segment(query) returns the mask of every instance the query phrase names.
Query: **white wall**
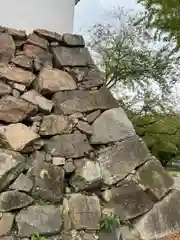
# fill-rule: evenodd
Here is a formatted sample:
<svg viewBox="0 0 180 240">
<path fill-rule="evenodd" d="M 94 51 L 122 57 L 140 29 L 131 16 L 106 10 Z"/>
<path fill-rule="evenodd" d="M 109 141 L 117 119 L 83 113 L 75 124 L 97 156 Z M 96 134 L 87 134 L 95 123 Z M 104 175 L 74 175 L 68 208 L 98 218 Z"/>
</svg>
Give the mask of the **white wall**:
<svg viewBox="0 0 180 240">
<path fill-rule="evenodd" d="M 18 29 L 27 30 L 25 31 L 30 32 L 34 29 L 39 28 L 43 28 L 60 33 L 66 32 L 71 33 L 73 30 L 73 24 L 74 14 L 75 0 L 0 0 L 1 11 L 0 16 L 0 25 Z"/>
</svg>

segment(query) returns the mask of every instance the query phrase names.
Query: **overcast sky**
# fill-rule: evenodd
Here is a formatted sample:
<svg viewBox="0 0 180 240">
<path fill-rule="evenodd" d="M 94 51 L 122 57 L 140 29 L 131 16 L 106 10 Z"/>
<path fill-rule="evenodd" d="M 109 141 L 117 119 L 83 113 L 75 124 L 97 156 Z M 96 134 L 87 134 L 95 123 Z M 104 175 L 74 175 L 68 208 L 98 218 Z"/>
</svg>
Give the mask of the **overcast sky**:
<svg viewBox="0 0 180 240">
<path fill-rule="evenodd" d="M 126 9 L 136 10 L 141 9 L 141 6 L 136 3 L 136 0 L 81 0 L 76 7 L 75 13 L 74 28 L 74 32 L 78 32 L 83 29 L 87 28 L 97 22 L 101 19 L 104 12 L 114 7 L 121 6 L 125 8 Z"/>
</svg>

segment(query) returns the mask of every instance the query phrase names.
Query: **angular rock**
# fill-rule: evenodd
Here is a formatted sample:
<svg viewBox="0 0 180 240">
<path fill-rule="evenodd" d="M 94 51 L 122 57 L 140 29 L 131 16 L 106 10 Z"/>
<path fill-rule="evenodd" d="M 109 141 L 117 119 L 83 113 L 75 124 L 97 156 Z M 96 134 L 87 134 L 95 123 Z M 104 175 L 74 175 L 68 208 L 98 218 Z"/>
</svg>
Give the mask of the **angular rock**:
<svg viewBox="0 0 180 240">
<path fill-rule="evenodd" d="M 60 68 L 63 66 L 72 66 L 70 67 L 83 66 L 94 65 L 94 63 L 87 48 L 78 48 L 76 47 L 70 48 L 59 46 L 57 47 L 52 47 L 52 53 L 54 57 L 55 61 L 55 66 L 56 68 Z"/>
<path fill-rule="evenodd" d="M 5 235 L 9 234 L 12 228 L 12 227 L 14 220 L 14 215 L 10 213 L 3 213 L 2 218 L 0 220 L 0 237 Z"/>
<path fill-rule="evenodd" d="M 36 77 L 33 73 L 22 69 L 23 68 L 20 68 L 9 65 L 10 66 L 5 66 L 0 68 L 0 77 L 8 81 L 16 82 L 17 83 L 24 84 L 26 86 L 30 85 L 35 79 Z"/>
<path fill-rule="evenodd" d="M 49 41 L 62 42 L 62 36 L 55 32 L 53 32 L 43 29 L 37 29 L 33 31 L 35 32 L 35 33 L 41 37 L 43 37 Z"/>
<path fill-rule="evenodd" d="M 36 46 L 40 47 L 46 50 L 48 49 L 48 46 L 49 44 L 47 40 L 43 38 L 38 36 L 37 34 L 33 33 L 31 33 L 28 37 L 27 41 L 26 42 L 30 44 L 32 44 Z"/>
<path fill-rule="evenodd" d="M 147 161 L 150 157 L 151 156 L 146 146 L 137 136 L 134 136 L 126 140 L 116 144 L 114 146 L 105 148 L 99 151 L 99 155 L 97 159 L 100 165 L 102 172 L 103 179 L 105 184 L 110 185 L 114 184 L 121 180 L 127 175 L 133 171 L 136 167 Z"/>
<path fill-rule="evenodd" d="M 20 173 L 25 169 L 26 163 L 25 158 L 19 153 L 12 151 L 4 149 L 0 149 L 0 191 L 1 191 L 9 185 L 13 180 L 17 178 Z"/>
<path fill-rule="evenodd" d="M 11 28 L 6 28 L 7 33 L 10 35 L 15 39 L 21 40 L 25 40 L 27 36 L 25 31 L 23 30 L 19 30 Z"/>
<path fill-rule="evenodd" d="M 61 166 L 66 164 L 65 163 L 66 159 L 63 157 L 53 157 L 53 164 L 57 166 Z"/>
<path fill-rule="evenodd" d="M 76 88 L 76 84 L 72 77 L 66 72 L 58 69 L 48 67 L 43 69 L 42 69 L 39 75 L 35 84 L 37 89 L 40 93 L 45 94 L 54 93 L 58 91 L 71 90 L 75 90 Z"/>
<path fill-rule="evenodd" d="M 55 113 L 59 113 L 62 112 L 66 115 L 69 115 L 78 112 L 84 113 L 93 111 L 98 109 L 105 110 L 118 107 L 118 104 L 111 94 L 108 89 L 104 88 L 99 89 L 101 90 L 91 92 L 85 91 L 71 91 L 71 93 L 66 93 L 66 92 L 62 94 L 59 92 L 55 93 L 53 99 L 55 105 L 54 109 Z"/>
<path fill-rule="evenodd" d="M 42 110 L 46 112 L 51 112 L 51 111 L 53 107 L 53 102 L 47 99 L 41 95 L 33 89 L 31 90 L 30 90 L 22 95 L 21 98 L 33 104 L 38 106 L 40 110 Z"/>
<path fill-rule="evenodd" d="M 169 189 L 171 189 L 173 185 L 173 180 L 162 166 L 160 162 L 157 159 L 153 158 L 151 158 L 153 159 L 145 163 L 142 167 L 138 169 L 137 174 L 138 179 L 140 183 L 140 184 L 144 185 L 145 188 L 148 189 L 159 199 L 163 197 Z"/>
<path fill-rule="evenodd" d="M 71 219 L 73 226 L 76 229 L 85 229 L 90 230 L 99 229 L 100 225 L 101 211 L 100 202 L 97 196 L 87 196 L 80 194 L 74 194 L 70 197 L 68 205 L 69 209 L 69 215 Z"/>
<path fill-rule="evenodd" d="M 32 179 L 34 183 L 32 191 L 32 196 L 37 199 L 42 199 L 46 201 L 55 202 L 59 202 L 61 201 L 63 197 L 64 183 L 64 170 L 60 167 L 54 165 L 43 161 L 33 161 L 33 166 L 30 170 L 28 175 L 30 179 Z"/>
<path fill-rule="evenodd" d="M 67 160 L 64 166 L 63 165 L 63 169 L 64 169 L 66 174 L 69 174 L 75 171 L 76 168 L 75 167 L 72 160 L 68 160 L 68 162 Z"/>
<path fill-rule="evenodd" d="M 100 110 L 97 110 L 87 115 L 87 119 L 88 123 L 92 123 L 100 116 L 101 112 Z"/>
<path fill-rule="evenodd" d="M 70 183 L 76 191 L 78 191 L 88 189 L 93 189 L 93 188 L 98 186 L 100 183 L 102 179 L 101 170 L 99 164 L 95 162 L 91 161 L 85 159 L 84 162 L 82 159 L 82 166 L 81 166 L 77 169 L 76 170 L 75 175 L 71 178 Z"/>
<path fill-rule="evenodd" d="M 31 144 L 26 146 L 21 152 L 26 154 L 31 153 L 34 151 L 42 149 L 43 145 L 44 147 L 44 143 L 43 139 L 38 139 L 36 140 L 31 143 Z"/>
<path fill-rule="evenodd" d="M 15 190 L 26 192 L 30 192 L 33 186 L 33 184 L 32 180 L 30 180 L 27 176 L 22 173 L 19 176 L 13 183 L 10 187 L 10 189 Z"/>
<path fill-rule="evenodd" d="M 20 92 L 24 92 L 26 90 L 26 86 L 23 85 L 18 83 L 14 83 L 13 85 L 14 89 L 19 91 Z"/>
<path fill-rule="evenodd" d="M 92 126 L 93 130 L 93 132 L 90 140 L 91 144 L 102 144 L 123 140 L 136 134 L 136 133 L 133 126 L 131 122 L 126 115 L 123 109 L 121 108 L 116 108 L 105 111 L 101 114 L 99 118 L 96 119 Z"/>
<path fill-rule="evenodd" d="M 18 232 L 21 237 L 28 237 L 33 236 L 34 232 L 38 232 L 41 236 L 44 235 L 53 235 L 59 233 L 62 225 L 62 221 L 60 213 L 60 208 L 52 205 L 42 206 L 37 206 L 30 206 L 25 209 L 21 210 L 20 213 L 18 213 L 16 217 L 16 221 L 18 226 Z"/>
<path fill-rule="evenodd" d="M 24 55 L 21 55 L 17 56 L 10 61 L 18 67 L 22 68 L 26 70 L 32 71 L 33 66 L 33 62 L 31 58 Z"/>
<path fill-rule="evenodd" d="M 8 212 L 14 210 L 20 209 L 25 207 L 29 205 L 33 202 L 33 198 L 24 193 L 17 191 L 5 191 L 7 192 L 2 192 L 0 195 L 0 211 L 3 212 Z"/>
<path fill-rule="evenodd" d="M 79 133 L 72 133 L 74 134 L 59 135 L 55 136 L 48 140 L 45 144 L 45 150 L 49 153 L 50 153 L 54 156 L 59 156 L 69 158 L 77 158 L 82 157 L 92 149 L 88 142 L 86 135 Z"/>
<path fill-rule="evenodd" d="M 70 119 L 66 116 L 60 115 L 50 114 L 52 115 L 45 116 L 43 117 L 42 122 L 40 126 L 39 134 L 43 136 L 62 134 L 69 133 L 72 131 L 72 127 L 70 123 Z"/>
<path fill-rule="evenodd" d="M 83 121 L 78 121 L 78 123 L 76 127 L 80 130 L 78 131 L 82 131 L 80 132 L 84 133 L 88 135 L 92 135 L 93 134 L 93 130 L 92 126 L 87 123 Z"/>
<path fill-rule="evenodd" d="M 12 38 L 12 37 L 5 33 L 0 33 L 0 63 L 5 63 L 5 64 L 9 63 L 12 58 L 14 57 L 15 51 L 15 44 Z"/>
<path fill-rule="evenodd" d="M 41 65 L 41 67 L 49 65 L 51 66 L 53 65 L 52 62 L 52 54 L 37 46 L 29 44 L 24 44 L 23 50 L 25 55 L 29 57 L 35 59 L 33 60 L 38 59 L 38 60 Z"/>
<path fill-rule="evenodd" d="M 179 191 L 174 190 L 171 194 L 170 192 L 164 199 L 159 202 L 155 204 L 151 211 L 150 211 L 137 222 L 136 227 L 139 232 L 140 232 L 143 239 L 161 239 L 165 240 L 166 239 L 171 239 L 167 237 L 164 237 L 180 230 L 180 211 L 178 207 L 180 202 L 180 191 Z M 172 238 L 175 239 L 177 238 Z"/>
<path fill-rule="evenodd" d="M 32 116 L 36 114 L 38 109 L 37 108 L 36 106 L 21 99 L 19 99 L 9 95 L 5 96 L 0 99 L 0 120 L 9 123 L 16 123 L 21 121 L 27 117 L 28 116 Z"/>
<path fill-rule="evenodd" d="M 0 142 L 7 148 L 9 148 L 15 151 L 20 151 L 24 149 L 26 145 L 34 141 L 40 137 L 39 135 L 38 135 L 25 125 L 21 123 L 17 123 L 15 124 L 11 124 L 7 126 L 1 126 L 0 129 L 0 138 L 1 138 Z"/>
<path fill-rule="evenodd" d="M 123 220 L 128 220 L 134 218 L 143 214 L 148 211 L 153 207 L 154 203 L 149 197 L 135 182 L 131 181 L 124 180 L 119 187 L 115 187 L 111 189 L 109 194 L 110 198 L 105 205 L 106 208 L 114 209 L 114 214 L 118 216 Z"/>
<path fill-rule="evenodd" d="M 82 82 L 80 84 L 81 89 L 90 89 L 94 87 L 102 86 L 105 80 L 104 79 L 102 75 L 99 70 L 95 68 L 92 68 L 88 70 L 85 75 Z"/>
<path fill-rule="evenodd" d="M 1 81 L 0 82 L 0 97 L 2 97 L 2 96 L 11 94 L 12 90 L 12 88 L 8 85 L 4 83 Z"/>
<path fill-rule="evenodd" d="M 69 34 L 67 33 L 63 35 L 62 38 L 63 42 L 68 45 L 70 46 L 83 47 L 85 46 L 85 42 L 83 37 L 81 35 L 73 34 Z"/>
</svg>

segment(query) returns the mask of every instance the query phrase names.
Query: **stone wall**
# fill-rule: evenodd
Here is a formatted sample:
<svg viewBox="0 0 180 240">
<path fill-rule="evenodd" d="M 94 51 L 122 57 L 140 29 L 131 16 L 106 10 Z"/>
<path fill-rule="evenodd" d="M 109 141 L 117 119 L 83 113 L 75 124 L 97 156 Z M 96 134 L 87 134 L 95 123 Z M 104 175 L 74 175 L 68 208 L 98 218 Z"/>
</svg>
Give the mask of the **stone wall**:
<svg viewBox="0 0 180 240">
<path fill-rule="evenodd" d="M 136 134 L 132 125 L 123 110 L 109 92 L 103 85 L 103 79 L 98 70 L 95 66 L 81 36 L 66 34 L 62 36 L 42 29 L 36 30 L 27 37 L 25 32 L 1 27 L 0 32 L 0 139 L 1 146 L 0 151 L 0 239 L 7 240 L 13 240 L 21 238 L 30 238 L 36 231 L 50 239 L 75 240 L 89 240 L 98 239 L 102 240 L 119 239 L 127 240 L 140 239 L 150 240 L 159 239 L 171 233 L 178 236 L 180 221 L 180 192 L 173 189 L 173 181 L 163 168 L 158 160 L 152 156 L 143 142 Z M 123 223 L 114 236 L 100 228 L 100 224 L 109 213 L 120 218 Z"/>
</svg>

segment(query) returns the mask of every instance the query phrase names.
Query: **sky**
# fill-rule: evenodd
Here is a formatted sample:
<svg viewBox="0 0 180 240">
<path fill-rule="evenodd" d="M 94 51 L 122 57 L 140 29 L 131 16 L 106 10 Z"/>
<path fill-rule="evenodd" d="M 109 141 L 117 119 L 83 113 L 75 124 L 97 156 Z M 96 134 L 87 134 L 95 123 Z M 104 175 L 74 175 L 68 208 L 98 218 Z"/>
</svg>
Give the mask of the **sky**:
<svg viewBox="0 0 180 240">
<path fill-rule="evenodd" d="M 82 31 L 90 27 L 94 24 L 100 21 L 104 13 L 105 12 L 109 9 L 120 6 L 123 7 L 128 10 L 128 9 L 137 11 L 141 9 L 140 5 L 136 3 L 136 0 L 81 0 L 76 7 L 75 11 L 74 28 L 74 32 L 77 33 Z"/>
</svg>

